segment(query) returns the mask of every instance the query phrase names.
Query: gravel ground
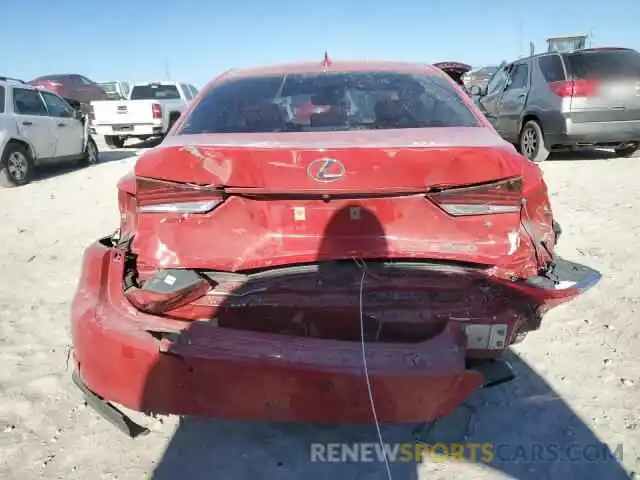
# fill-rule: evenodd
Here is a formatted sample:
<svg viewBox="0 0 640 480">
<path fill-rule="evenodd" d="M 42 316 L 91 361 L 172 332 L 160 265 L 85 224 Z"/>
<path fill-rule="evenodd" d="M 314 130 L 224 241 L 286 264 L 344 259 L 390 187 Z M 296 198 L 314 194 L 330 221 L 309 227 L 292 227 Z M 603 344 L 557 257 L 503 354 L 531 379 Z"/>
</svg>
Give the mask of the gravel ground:
<svg viewBox="0 0 640 480">
<path fill-rule="evenodd" d="M 376 442 L 375 428 L 329 428 L 172 419 L 154 423 L 150 436 L 130 441 L 84 405 L 65 368 L 69 341 L 69 301 L 75 289 L 84 247 L 99 236 L 109 233 L 117 226 L 115 182 L 132 167 L 139 149 L 110 150 L 103 148 L 103 164 L 83 170 L 66 169 L 46 172 L 42 178 L 23 188 L 0 190 L 2 253 L 0 267 L 5 274 L 0 281 L 0 361 L 4 367 L 0 372 L 0 479 L 201 479 L 386 478 L 384 463 L 311 463 L 310 442 Z M 551 478 L 612 479 L 633 477 L 640 469 L 640 369 L 639 348 L 640 254 L 636 241 L 640 236 L 640 187 L 640 158 L 616 159 L 602 151 L 553 157 L 542 166 L 551 191 L 553 208 L 564 230 L 558 253 L 601 270 L 605 278 L 592 292 L 549 313 L 541 330 L 532 334 L 510 354 L 519 376 L 514 382 L 479 393 L 451 418 L 436 426 L 431 438 L 444 441 L 490 442 L 504 446 L 492 464 L 425 461 L 422 465 L 393 463 L 393 478 L 507 478 L 538 479 Z M 384 427 L 385 442 L 411 441 L 411 430 L 405 427 Z M 607 459 L 593 446 L 603 442 L 613 449 L 622 444 L 623 462 Z M 562 458 L 552 463 L 554 450 Z"/>
</svg>

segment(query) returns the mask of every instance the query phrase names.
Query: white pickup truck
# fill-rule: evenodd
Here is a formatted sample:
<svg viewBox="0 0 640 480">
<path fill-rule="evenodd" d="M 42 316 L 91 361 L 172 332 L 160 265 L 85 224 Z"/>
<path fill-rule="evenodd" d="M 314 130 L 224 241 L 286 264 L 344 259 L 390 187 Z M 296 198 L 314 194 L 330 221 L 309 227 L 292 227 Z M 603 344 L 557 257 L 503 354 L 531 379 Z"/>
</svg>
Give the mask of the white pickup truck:
<svg viewBox="0 0 640 480">
<path fill-rule="evenodd" d="M 198 91 L 193 85 L 181 82 L 160 81 L 149 83 L 133 83 L 128 100 L 108 100 L 92 101 L 90 105 L 90 131 L 95 134 L 104 136 L 106 144 L 113 148 L 122 148 L 128 138 L 137 138 L 143 141 L 153 137 L 164 136 L 179 117 L 183 110 Z"/>
</svg>

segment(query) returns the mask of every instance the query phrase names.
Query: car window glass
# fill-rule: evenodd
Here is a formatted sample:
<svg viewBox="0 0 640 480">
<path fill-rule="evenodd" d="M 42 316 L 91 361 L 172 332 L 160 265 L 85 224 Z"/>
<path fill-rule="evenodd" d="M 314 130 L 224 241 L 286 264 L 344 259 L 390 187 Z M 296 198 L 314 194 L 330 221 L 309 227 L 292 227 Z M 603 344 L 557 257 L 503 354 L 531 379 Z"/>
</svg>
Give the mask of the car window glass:
<svg viewBox="0 0 640 480">
<path fill-rule="evenodd" d="M 521 63 L 515 65 L 511 72 L 510 79 L 507 89 L 509 90 L 514 89 L 518 89 L 527 87 L 528 83 L 528 65 Z"/>
<path fill-rule="evenodd" d="M 495 93 L 502 89 L 506 83 L 508 76 L 505 68 L 503 68 L 494 75 L 490 80 L 487 85 L 487 94 Z"/>
<path fill-rule="evenodd" d="M 227 81 L 207 92 L 186 120 L 181 134 L 207 133 L 238 133 L 320 131 L 334 131 L 469 126 L 478 126 L 478 121 L 449 80 L 438 75 L 371 71 L 365 72 L 322 74 L 292 74 L 242 78 Z"/>
<path fill-rule="evenodd" d="M 46 92 L 42 92 L 42 95 L 45 101 L 50 116 L 64 118 L 68 118 L 73 117 L 73 111 L 71 107 L 64 100 L 53 94 Z"/>
<path fill-rule="evenodd" d="M 561 58 L 557 55 L 548 55 L 539 57 L 538 62 L 543 76 L 548 83 L 556 82 L 565 80 L 564 70 Z"/>
<path fill-rule="evenodd" d="M 26 115 L 47 115 L 47 111 L 38 91 L 19 88 L 13 88 L 13 104 L 15 113 Z"/>
<path fill-rule="evenodd" d="M 177 87 L 173 84 L 166 85 L 158 84 L 150 84 L 148 85 L 138 85 L 133 87 L 130 98 L 132 100 L 156 100 L 175 99 L 179 99 L 180 95 Z"/>
<path fill-rule="evenodd" d="M 182 84 L 180 84 L 181 91 L 182 91 L 184 96 L 187 100 L 191 100 L 192 99 L 192 95 L 191 92 L 187 86 L 188 85 Z"/>
<path fill-rule="evenodd" d="M 4 86 L 0 86 L 0 113 L 4 113 L 5 107 L 5 90 Z"/>
<path fill-rule="evenodd" d="M 85 85 L 91 85 L 95 82 L 93 82 L 85 77 L 78 75 L 77 75 L 73 77 L 75 82 Z"/>
</svg>

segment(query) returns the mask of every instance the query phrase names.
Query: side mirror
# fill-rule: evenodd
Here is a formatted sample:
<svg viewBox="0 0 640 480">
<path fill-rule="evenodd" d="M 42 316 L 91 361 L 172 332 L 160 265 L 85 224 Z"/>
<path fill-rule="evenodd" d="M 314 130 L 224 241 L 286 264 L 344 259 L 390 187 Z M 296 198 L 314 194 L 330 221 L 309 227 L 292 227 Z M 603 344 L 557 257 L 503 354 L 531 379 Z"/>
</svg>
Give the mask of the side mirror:
<svg viewBox="0 0 640 480">
<path fill-rule="evenodd" d="M 472 85 L 469 89 L 469 93 L 473 96 L 482 96 L 486 93 L 485 89 L 478 85 Z"/>
</svg>

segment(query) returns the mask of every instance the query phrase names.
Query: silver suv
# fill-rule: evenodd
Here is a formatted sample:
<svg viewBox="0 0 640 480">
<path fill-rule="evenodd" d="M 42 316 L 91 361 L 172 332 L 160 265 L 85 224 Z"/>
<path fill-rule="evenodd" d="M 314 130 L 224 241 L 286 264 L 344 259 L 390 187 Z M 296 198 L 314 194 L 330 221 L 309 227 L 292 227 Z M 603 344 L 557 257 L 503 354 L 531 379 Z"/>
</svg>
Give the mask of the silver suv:
<svg viewBox="0 0 640 480">
<path fill-rule="evenodd" d="M 586 146 L 613 147 L 617 155 L 622 157 L 631 156 L 640 147 L 640 53 L 633 49 L 621 48 L 589 48 L 566 53 L 545 53 L 521 59 L 503 66 L 490 79 L 486 88 L 472 86 L 471 93 L 478 96 L 477 102 L 485 115 L 504 138 L 517 146 L 522 154 L 534 162 L 544 161 L 552 150 Z"/>
</svg>

